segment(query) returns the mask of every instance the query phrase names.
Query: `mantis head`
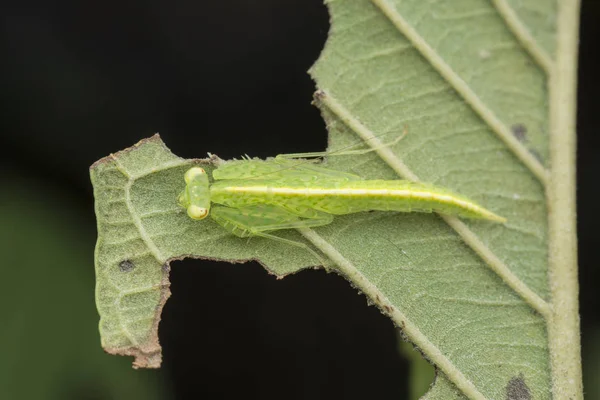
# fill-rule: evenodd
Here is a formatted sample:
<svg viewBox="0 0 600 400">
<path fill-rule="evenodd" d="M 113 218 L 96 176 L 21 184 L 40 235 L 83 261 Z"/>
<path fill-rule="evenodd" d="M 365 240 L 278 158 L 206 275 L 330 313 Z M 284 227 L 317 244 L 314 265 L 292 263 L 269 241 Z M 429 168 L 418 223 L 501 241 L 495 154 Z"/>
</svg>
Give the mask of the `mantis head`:
<svg viewBox="0 0 600 400">
<path fill-rule="evenodd" d="M 210 206 L 210 193 L 208 177 L 204 169 L 197 167 L 192 167 L 185 173 L 184 178 L 186 185 L 185 189 L 178 197 L 178 202 L 182 207 L 187 209 L 187 212 L 190 218 L 198 220 L 204 219 L 209 214 Z"/>
</svg>

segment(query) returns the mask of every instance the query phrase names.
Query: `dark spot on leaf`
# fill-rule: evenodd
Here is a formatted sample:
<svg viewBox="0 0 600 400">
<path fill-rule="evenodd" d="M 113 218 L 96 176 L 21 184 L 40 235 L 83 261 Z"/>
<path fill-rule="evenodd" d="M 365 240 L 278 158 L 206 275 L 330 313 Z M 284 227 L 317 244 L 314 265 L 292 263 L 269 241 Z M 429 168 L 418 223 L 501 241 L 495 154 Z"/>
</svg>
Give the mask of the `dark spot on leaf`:
<svg viewBox="0 0 600 400">
<path fill-rule="evenodd" d="M 123 272 L 128 272 L 132 271 L 135 267 L 135 265 L 132 261 L 128 260 L 124 260 L 119 263 L 119 267 L 122 273 Z"/>
<path fill-rule="evenodd" d="M 530 149 L 530 152 L 538 161 L 543 162 L 541 155 L 534 149 Z"/>
<path fill-rule="evenodd" d="M 525 383 L 523 373 L 519 377 L 515 377 L 511 378 L 507 385 L 506 390 L 506 400 L 531 400 L 531 395 L 530 390 Z"/>
<path fill-rule="evenodd" d="M 526 138 L 527 128 L 522 124 L 514 124 L 511 128 L 512 131 L 514 135 L 519 141 L 523 142 Z"/>
</svg>

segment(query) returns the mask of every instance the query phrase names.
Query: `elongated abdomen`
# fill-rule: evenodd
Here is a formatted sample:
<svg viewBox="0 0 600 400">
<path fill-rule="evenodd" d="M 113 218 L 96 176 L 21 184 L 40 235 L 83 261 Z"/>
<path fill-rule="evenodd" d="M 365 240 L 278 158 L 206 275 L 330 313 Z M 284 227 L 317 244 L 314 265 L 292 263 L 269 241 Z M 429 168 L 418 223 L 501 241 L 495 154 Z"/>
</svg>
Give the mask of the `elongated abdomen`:
<svg viewBox="0 0 600 400">
<path fill-rule="evenodd" d="M 337 187 L 323 188 L 323 194 L 318 204 L 318 209 L 334 214 L 344 214 L 362 211 L 374 210 L 408 212 L 435 212 L 472 218 L 481 218 L 504 222 L 504 218 L 500 217 L 463 196 L 458 195 L 447 190 L 430 185 L 405 181 L 393 181 L 373 180 L 371 181 L 361 181 L 347 182 Z M 318 190 L 314 190 L 314 194 L 318 194 Z"/>
<path fill-rule="evenodd" d="M 303 208 L 307 207 L 337 215 L 373 210 L 411 212 L 435 212 L 471 218 L 479 218 L 502 222 L 506 220 L 464 197 L 431 185 L 398 180 L 391 181 L 375 180 L 342 182 L 330 181 L 319 182 L 310 186 L 268 181 L 240 182 L 231 181 L 226 184 L 211 187 L 211 196 L 213 201 L 232 206 L 240 202 L 244 205 L 260 203 L 278 204 L 290 208 Z"/>
</svg>

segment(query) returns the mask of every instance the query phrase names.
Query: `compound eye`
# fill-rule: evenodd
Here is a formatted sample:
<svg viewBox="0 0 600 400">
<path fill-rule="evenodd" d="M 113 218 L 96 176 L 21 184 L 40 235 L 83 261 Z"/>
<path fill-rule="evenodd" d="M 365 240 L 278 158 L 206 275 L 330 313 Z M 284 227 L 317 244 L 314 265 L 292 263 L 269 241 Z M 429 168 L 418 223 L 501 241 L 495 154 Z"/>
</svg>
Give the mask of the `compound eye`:
<svg viewBox="0 0 600 400">
<path fill-rule="evenodd" d="M 198 220 L 204 219 L 208 214 L 208 210 L 209 209 L 192 205 L 188 207 L 187 211 L 190 218 Z"/>
<path fill-rule="evenodd" d="M 185 182 L 188 183 L 194 178 L 197 176 L 202 175 L 206 173 L 204 169 L 199 167 L 195 167 L 191 168 L 185 173 L 184 178 Z"/>
</svg>

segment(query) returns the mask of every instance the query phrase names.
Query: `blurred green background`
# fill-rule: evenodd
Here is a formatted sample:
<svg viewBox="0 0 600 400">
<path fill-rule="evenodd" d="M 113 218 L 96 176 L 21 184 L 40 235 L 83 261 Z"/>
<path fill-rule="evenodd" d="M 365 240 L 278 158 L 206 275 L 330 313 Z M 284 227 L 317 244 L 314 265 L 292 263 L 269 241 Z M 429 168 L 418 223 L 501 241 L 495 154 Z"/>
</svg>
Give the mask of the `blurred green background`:
<svg viewBox="0 0 600 400">
<path fill-rule="evenodd" d="M 3 320 L 0 336 L 0 399 L 166 399 L 211 398 L 310 399 L 409 398 L 409 363 L 397 349 L 395 330 L 390 322 L 338 277 L 319 271 L 305 272 L 278 282 L 254 263 L 235 265 L 189 260 L 172 265 L 172 297 L 165 308 L 160 334 L 165 358 L 161 371 L 132 371 L 130 358 L 105 355 L 100 347 L 95 306 L 93 256 L 96 230 L 88 165 L 159 131 L 169 147 L 181 157 L 202 157 L 208 150 L 226 159 L 246 154 L 263 157 L 292 152 L 316 151 L 326 147 L 326 132 L 317 110 L 310 105 L 314 85 L 305 72 L 316 59 L 326 39 L 329 15 L 320 0 L 197 2 L 178 0 L 170 2 L 121 0 L 98 3 L 31 1 L 4 3 L 0 6 L 2 63 L 0 99 L 2 107 L 0 218 L 2 287 L 0 309 Z M 597 183 L 600 118 L 597 108 L 600 63 L 598 53 L 600 1 L 583 0 L 579 128 L 579 216 L 581 298 L 586 399 L 600 399 L 600 300 L 596 294 L 598 233 Z"/>
</svg>

